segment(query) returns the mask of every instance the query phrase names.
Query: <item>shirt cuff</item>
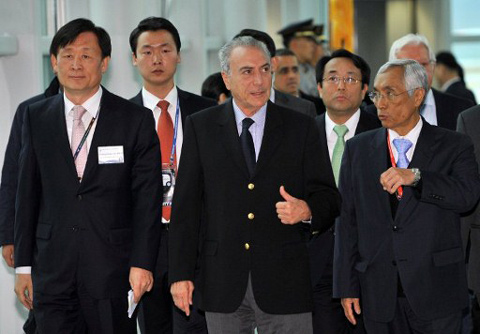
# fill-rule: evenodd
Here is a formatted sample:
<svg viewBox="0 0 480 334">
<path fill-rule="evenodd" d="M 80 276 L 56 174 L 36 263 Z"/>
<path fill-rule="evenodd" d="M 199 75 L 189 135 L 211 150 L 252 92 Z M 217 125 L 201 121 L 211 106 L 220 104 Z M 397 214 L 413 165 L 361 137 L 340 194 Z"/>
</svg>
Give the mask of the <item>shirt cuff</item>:
<svg viewBox="0 0 480 334">
<path fill-rule="evenodd" d="M 19 267 L 15 268 L 15 273 L 18 274 L 31 274 L 31 266 L 21 266 L 23 267 Z"/>
</svg>

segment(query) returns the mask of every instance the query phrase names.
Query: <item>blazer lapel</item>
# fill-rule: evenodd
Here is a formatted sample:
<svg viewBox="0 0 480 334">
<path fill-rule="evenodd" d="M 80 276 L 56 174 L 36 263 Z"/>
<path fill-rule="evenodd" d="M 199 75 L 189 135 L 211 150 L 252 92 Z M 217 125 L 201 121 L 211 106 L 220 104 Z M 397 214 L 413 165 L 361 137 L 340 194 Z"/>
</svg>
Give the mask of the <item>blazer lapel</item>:
<svg viewBox="0 0 480 334">
<path fill-rule="evenodd" d="M 380 202 L 385 211 L 391 219 L 391 211 L 389 199 L 389 192 L 384 191 L 379 181 L 380 175 L 388 169 L 387 158 L 387 139 L 386 130 L 387 129 L 383 128 L 378 130 L 373 140 L 370 152 L 369 161 L 371 161 L 371 166 L 372 180 L 375 184 L 374 188 L 376 189 L 375 193 L 377 193 Z"/>
<path fill-rule="evenodd" d="M 218 119 L 218 122 L 220 134 L 219 138 L 223 138 L 222 143 L 224 146 L 227 153 L 227 156 L 231 156 L 235 164 L 244 172 L 247 177 L 250 177 L 244 156 L 242 151 L 235 118 L 232 101 L 231 99 L 224 103 L 224 107 L 220 114 L 221 115 Z"/>
<path fill-rule="evenodd" d="M 114 107 L 111 102 L 110 97 L 110 93 L 106 89 L 102 87 L 103 91 L 101 100 L 99 113 L 91 144 L 88 151 L 88 155 L 83 178 L 81 184 L 85 184 L 94 174 L 95 170 L 98 165 L 98 149 L 99 143 L 103 143 L 107 141 L 114 126 L 116 121 Z"/>
<path fill-rule="evenodd" d="M 263 138 L 254 175 L 258 174 L 264 166 L 266 166 L 269 160 L 273 155 L 276 149 L 280 145 L 282 138 L 282 125 L 283 123 L 282 114 L 270 100 L 267 104 L 266 118 Z"/>
</svg>

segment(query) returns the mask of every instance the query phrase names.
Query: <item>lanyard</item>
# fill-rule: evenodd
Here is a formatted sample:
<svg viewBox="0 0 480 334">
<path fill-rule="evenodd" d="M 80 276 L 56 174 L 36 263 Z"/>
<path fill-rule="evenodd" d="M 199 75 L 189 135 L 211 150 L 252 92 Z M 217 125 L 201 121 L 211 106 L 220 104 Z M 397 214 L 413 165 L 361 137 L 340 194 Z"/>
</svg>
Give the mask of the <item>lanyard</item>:
<svg viewBox="0 0 480 334">
<path fill-rule="evenodd" d="M 98 114 L 100 109 L 100 105 L 99 104 L 95 117 L 92 117 L 92 118 L 76 150 L 73 157 L 75 162 L 84 144 L 93 125 L 95 121 L 98 117 Z"/>
<path fill-rule="evenodd" d="M 179 108 L 179 99 L 177 98 L 176 110 L 175 115 L 174 135 L 173 139 L 170 157 L 170 164 L 173 165 L 175 157 L 175 153 L 177 137 L 178 129 Z"/>
<path fill-rule="evenodd" d="M 390 143 L 390 139 L 388 129 L 387 132 L 387 142 L 389 150 L 390 159 L 391 161 L 392 167 L 396 168 L 397 167 Z M 397 188 L 396 195 L 397 199 L 399 200 L 402 198 L 403 194 L 403 188 L 404 187 L 400 186 Z"/>
</svg>

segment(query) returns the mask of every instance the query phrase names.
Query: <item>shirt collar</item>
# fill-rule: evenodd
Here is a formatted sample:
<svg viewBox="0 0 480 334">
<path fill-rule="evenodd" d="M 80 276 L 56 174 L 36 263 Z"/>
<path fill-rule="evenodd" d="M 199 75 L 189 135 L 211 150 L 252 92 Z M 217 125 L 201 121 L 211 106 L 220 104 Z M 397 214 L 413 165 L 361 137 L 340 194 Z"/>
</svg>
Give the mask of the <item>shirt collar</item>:
<svg viewBox="0 0 480 334">
<path fill-rule="evenodd" d="M 397 138 L 404 138 L 410 140 L 414 145 L 415 146 L 418 140 L 423 124 L 422 116 L 421 118 L 420 116 L 419 120 L 413 129 L 411 129 L 408 134 L 404 136 L 400 136 L 396 131 L 389 129 L 388 129 L 390 140 L 391 145 L 393 145 L 393 140 Z"/>
<path fill-rule="evenodd" d="M 261 107 L 254 115 L 250 117 L 255 123 L 256 125 L 261 126 L 263 127 L 265 123 L 267 104 L 269 103 L 267 103 Z M 243 119 L 248 118 L 238 106 L 236 103 L 234 98 L 232 98 L 233 107 L 237 126 L 241 126 Z"/>
<path fill-rule="evenodd" d="M 154 110 L 157 105 L 162 99 L 161 99 L 150 92 L 143 87 L 142 90 L 142 97 L 144 106 L 150 109 L 150 110 Z M 175 110 L 177 101 L 178 93 L 177 87 L 175 86 L 174 86 L 167 95 L 164 100 L 165 100 L 171 104 L 169 105 L 174 107 L 173 110 Z"/>
<path fill-rule="evenodd" d="M 424 103 L 426 105 L 430 105 L 435 106 L 435 102 L 433 93 L 432 89 L 430 89 L 427 94 Z"/>
<path fill-rule="evenodd" d="M 349 131 L 348 133 L 355 132 L 360 118 L 360 109 L 356 109 L 358 110 L 343 124 L 347 126 L 347 127 Z M 332 121 L 328 114 L 328 112 L 325 112 L 325 129 L 328 136 L 332 133 L 335 126 L 341 124 L 336 124 L 336 123 Z"/>
<path fill-rule="evenodd" d="M 275 103 L 275 90 L 273 86 L 273 84 L 272 84 L 270 96 L 270 98 L 269 98 L 272 103 Z"/>
<path fill-rule="evenodd" d="M 99 86 L 99 88 L 96 93 L 82 104 L 83 108 L 85 108 L 88 114 L 92 117 L 93 117 L 97 116 L 97 112 L 99 111 L 100 106 L 101 98 L 103 94 L 103 90 L 101 86 Z M 63 96 L 64 94 L 64 100 L 65 112 L 67 116 L 72 110 L 72 108 L 76 105 L 70 100 L 69 100 L 64 91 Z"/>
<path fill-rule="evenodd" d="M 453 84 L 461 81 L 461 78 L 457 76 L 445 82 L 442 86 L 440 90 L 444 92 Z"/>
</svg>

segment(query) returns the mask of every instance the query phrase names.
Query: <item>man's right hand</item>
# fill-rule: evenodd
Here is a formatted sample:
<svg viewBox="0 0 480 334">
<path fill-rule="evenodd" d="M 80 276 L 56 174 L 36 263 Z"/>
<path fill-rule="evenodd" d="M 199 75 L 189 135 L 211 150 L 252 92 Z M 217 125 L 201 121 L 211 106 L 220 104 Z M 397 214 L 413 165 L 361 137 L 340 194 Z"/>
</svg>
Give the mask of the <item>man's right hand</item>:
<svg viewBox="0 0 480 334">
<path fill-rule="evenodd" d="M 359 298 L 342 298 L 341 301 L 342 306 L 344 310 L 345 315 L 349 321 L 350 322 L 354 325 L 357 323 L 354 312 L 358 315 L 361 313 Z"/>
<path fill-rule="evenodd" d="M 2 255 L 5 261 L 8 266 L 13 268 L 14 266 L 14 245 L 12 244 L 2 245 Z"/>
<path fill-rule="evenodd" d="M 15 285 L 15 292 L 19 300 L 27 309 L 31 310 L 33 307 L 33 286 L 32 281 L 31 274 L 16 274 Z"/>
<path fill-rule="evenodd" d="M 192 281 L 179 281 L 172 284 L 170 289 L 175 305 L 184 312 L 188 317 L 190 314 L 190 307 L 193 303 L 193 295 L 194 285 Z"/>
</svg>

